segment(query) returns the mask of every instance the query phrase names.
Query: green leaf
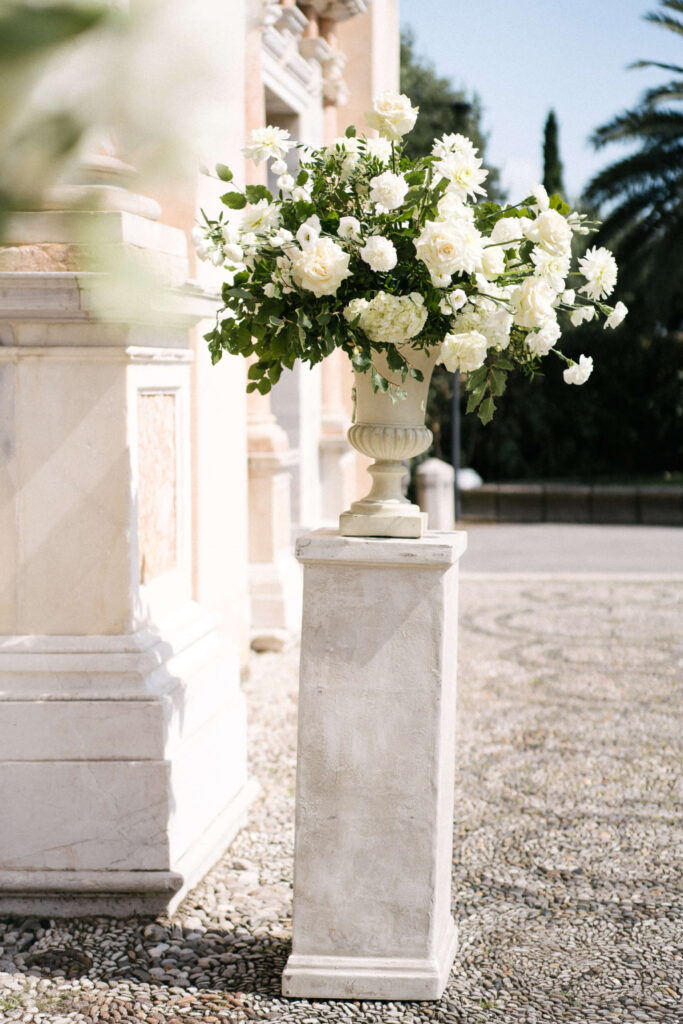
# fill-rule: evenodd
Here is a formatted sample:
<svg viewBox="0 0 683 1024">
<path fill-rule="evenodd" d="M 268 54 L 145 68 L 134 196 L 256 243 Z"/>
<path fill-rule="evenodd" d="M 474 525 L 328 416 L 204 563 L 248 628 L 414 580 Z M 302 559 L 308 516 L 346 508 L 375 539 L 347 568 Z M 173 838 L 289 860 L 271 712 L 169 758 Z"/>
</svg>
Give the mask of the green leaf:
<svg viewBox="0 0 683 1024">
<path fill-rule="evenodd" d="M 247 185 L 245 189 L 246 200 L 253 205 L 264 199 L 269 203 L 272 201 L 272 196 L 270 191 L 265 185 Z"/>
<path fill-rule="evenodd" d="M 356 129 L 354 125 L 349 125 L 345 131 L 345 136 L 348 138 L 352 138 L 356 137 Z"/>
<path fill-rule="evenodd" d="M 298 174 L 296 179 L 296 183 L 298 186 L 302 186 L 306 184 L 309 179 L 309 174 L 305 169 L 301 169 Z"/>
<path fill-rule="evenodd" d="M 466 413 L 470 413 L 476 410 L 483 398 L 485 393 L 485 388 L 481 387 L 470 393 L 466 408 Z"/>
<path fill-rule="evenodd" d="M 262 378 L 256 385 L 258 391 L 263 395 L 267 394 L 271 389 L 271 385 L 270 381 L 266 378 Z"/>
<path fill-rule="evenodd" d="M 507 372 L 498 368 L 492 368 L 490 374 L 490 386 L 492 395 L 499 396 L 503 394 L 505 390 L 507 381 Z"/>
<path fill-rule="evenodd" d="M 247 200 L 244 194 L 237 192 L 229 192 L 220 197 L 222 203 L 228 207 L 228 208 L 237 210 L 242 209 L 246 206 Z"/>
<path fill-rule="evenodd" d="M 478 412 L 478 416 L 481 422 L 485 425 L 492 420 L 495 409 L 495 404 L 493 398 L 491 396 L 482 402 Z"/>
<path fill-rule="evenodd" d="M 273 326 L 278 327 L 282 326 L 284 322 L 280 317 L 271 315 L 269 318 L 269 323 Z"/>
<path fill-rule="evenodd" d="M 404 365 L 404 359 L 398 351 L 392 344 L 386 350 L 385 355 L 388 367 L 392 370 L 399 371 L 403 369 Z"/>
<path fill-rule="evenodd" d="M 487 376 L 487 366 L 483 366 L 468 374 L 466 386 L 468 391 L 474 391 L 480 386 L 485 384 Z"/>
<path fill-rule="evenodd" d="M 217 176 L 219 177 L 219 179 L 225 182 L 229 182 L 233 180 L 233 173 L 228 166 L 220 163 L 218 163 L 215 168 Z"/>
</svg>

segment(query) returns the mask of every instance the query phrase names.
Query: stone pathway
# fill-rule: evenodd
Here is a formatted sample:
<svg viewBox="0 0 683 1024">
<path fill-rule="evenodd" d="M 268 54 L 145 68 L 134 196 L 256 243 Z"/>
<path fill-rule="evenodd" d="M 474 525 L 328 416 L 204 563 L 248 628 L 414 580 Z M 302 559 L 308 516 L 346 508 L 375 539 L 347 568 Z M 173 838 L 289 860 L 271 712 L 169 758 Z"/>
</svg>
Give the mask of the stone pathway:
<svg viewBox="0 0 683 1024">
<path fill-rule="evenodd" d="M 508 579 L 462 579 L 459 748 L 455 819 L 453 911 L 460 930 L 460 949 L 447 992 L 439 1003 L 336 1003 L 281 1000 L 278 988 L 290 938 L 297 653 L 257 656 L 247 688 L 251 706 L 252 769 L 264 792 L 226 857 L 184 902 L 173 921 L 95 919 L 64 922 L 34 919 L 0 920 L 0 1019 L 63 1024 L 78 1021 L 162 1022 L 267 1020 L 303 1023 L 346 1021 L 566 1024 L 680 1024 L 683 1019 L 683 829 L 681 818 L 683 647 L 683 583 L 675 581 Z"/>
</svg>

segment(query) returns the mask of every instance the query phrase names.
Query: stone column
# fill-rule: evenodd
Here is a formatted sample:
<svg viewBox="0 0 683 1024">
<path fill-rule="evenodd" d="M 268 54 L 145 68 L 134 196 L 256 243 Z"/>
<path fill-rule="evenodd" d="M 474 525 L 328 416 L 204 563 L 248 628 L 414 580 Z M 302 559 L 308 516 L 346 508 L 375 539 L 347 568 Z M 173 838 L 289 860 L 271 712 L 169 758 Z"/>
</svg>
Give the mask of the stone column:
<svg viewBox="0 0 683 1024">
<path fill-rule="evenodd" d="M 249 569 L 252 646 L 259 650 L 282 649 L 298 635 L 301 606 L 301 575 L 291 550 L 291 470 L 298 457 L 297 451 L 290 448 L 288 438 L 272 411 L 270 395 L 249 394 L 247 405 L 247 424 L 249 491 Z M 262 22 L 254 16 L 247 33 L 246 54 L 246 131 L 265 125 L 265 93 L 261 75 Z M 266 184 L 265 166 L 247 161 L 245 172 L 248 184 Z"/>
<path fill-rule="evenodd" d="M 304 602 L 299 710 L 294 883 L 293 947 L 283 975 L 283 992 L 287 997 L 409 1000 L 436 999 L 442 994 L 455 953 L 456 932 L 450 911 L 455 735 L 455 710 L 458 562 L 466 546 L 465 533 L 427 534 L 419 540 L 344 538 L 324 529 L 299 538 L 297 556 L 304 566 Z"/>
</svg>

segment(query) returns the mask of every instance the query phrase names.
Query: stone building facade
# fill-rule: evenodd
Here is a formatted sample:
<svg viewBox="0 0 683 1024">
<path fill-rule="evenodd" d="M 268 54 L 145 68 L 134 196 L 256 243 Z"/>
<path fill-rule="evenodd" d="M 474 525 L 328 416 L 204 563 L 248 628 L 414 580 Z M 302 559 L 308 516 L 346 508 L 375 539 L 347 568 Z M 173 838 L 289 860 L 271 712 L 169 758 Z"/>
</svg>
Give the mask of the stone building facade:
<svg viewBox="0 0 683 1024">
<path fill-rule="evenodd" d="M 300 578 L 291 539 L 303 530 L 334 521 L 363 485 L 364 469 L 345 440 L 350 416 L 350 372 L 344 360 L 332 358 L 314 371 L 295 369 L 270 397 L 245 396 L 246 367 L 231 356 L 212 368 L 202 337 L 216 310 L 217 271 L 196 261 L 188 239 L 200 206 L 216 207 L 216 183 L 203 175 L 155 201 L 126 184 L 123 161 L 106 151 L 84 157 L 80 185 L 57 195 L 50 210 L 17 216 L 0 257 L 0 786 L 0 912 L 125 913 L 172 908 L 218 857 L 244 822 L 258 785 L 247 774 L 245 708 L 240 686 L 250 647 L 278 648 L 295 638 L 300 611 Z M 197 0 L 214 11 L 223 53 L 223 127 L 206 150 L 207 158 L 229 164 L 241 183 L 252 179 L 241 152 L 248 129 L 270 121 L 304 141 L 322 145 L 362 119 L 375 94 L 398 85 L 398 0 L 229 0 Z M 85 251 L 154 271 L 155 287 L 132 313 L 110 288 L 104 316 L 101 285 L 107 274 L 85 261 Z"/>
</svg>

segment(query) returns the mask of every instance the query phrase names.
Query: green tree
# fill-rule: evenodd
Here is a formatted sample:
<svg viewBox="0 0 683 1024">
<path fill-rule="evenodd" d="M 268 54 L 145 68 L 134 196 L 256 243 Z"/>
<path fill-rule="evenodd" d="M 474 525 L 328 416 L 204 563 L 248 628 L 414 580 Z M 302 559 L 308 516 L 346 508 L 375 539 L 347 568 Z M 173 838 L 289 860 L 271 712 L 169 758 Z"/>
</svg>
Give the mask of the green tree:
<svg viewBox="0 0 683 1024">
<path fill-rule="evenodd" d="M 595 131 L 592 140 L 597 149 L 616 142 L 637 143 L 637 149 L 604 169 L 588 184 L 585 195 L 588 202 L 608 208 L 597 242 L 609 245 L 618 257 L 622 290 L 641 304 L 643 314 L 650 323 L 673 329 L 680 327 L 683 320 L 683 105 L 683 66 L 642 59 L 633 67 L 654 67 L 674 74 L 672 79 L 645 92 L 637 106 L 618 115 Z M 661 11 L 646 14 L 647 20 L 683 37 L 683 0 L 660 0 Z"/>
<path fill-rule="evenodd" d="M 543 184 L 550 196 L 558 192 L 565 199 L 565 191 L 563 181 L 563 165 L 560 158 L 558 136 L 558 126 L 555 112 L 551 108 L 546 120 L 544 130 L 543 155 L 544 170 L 543 177 Z"/>
</svg>

